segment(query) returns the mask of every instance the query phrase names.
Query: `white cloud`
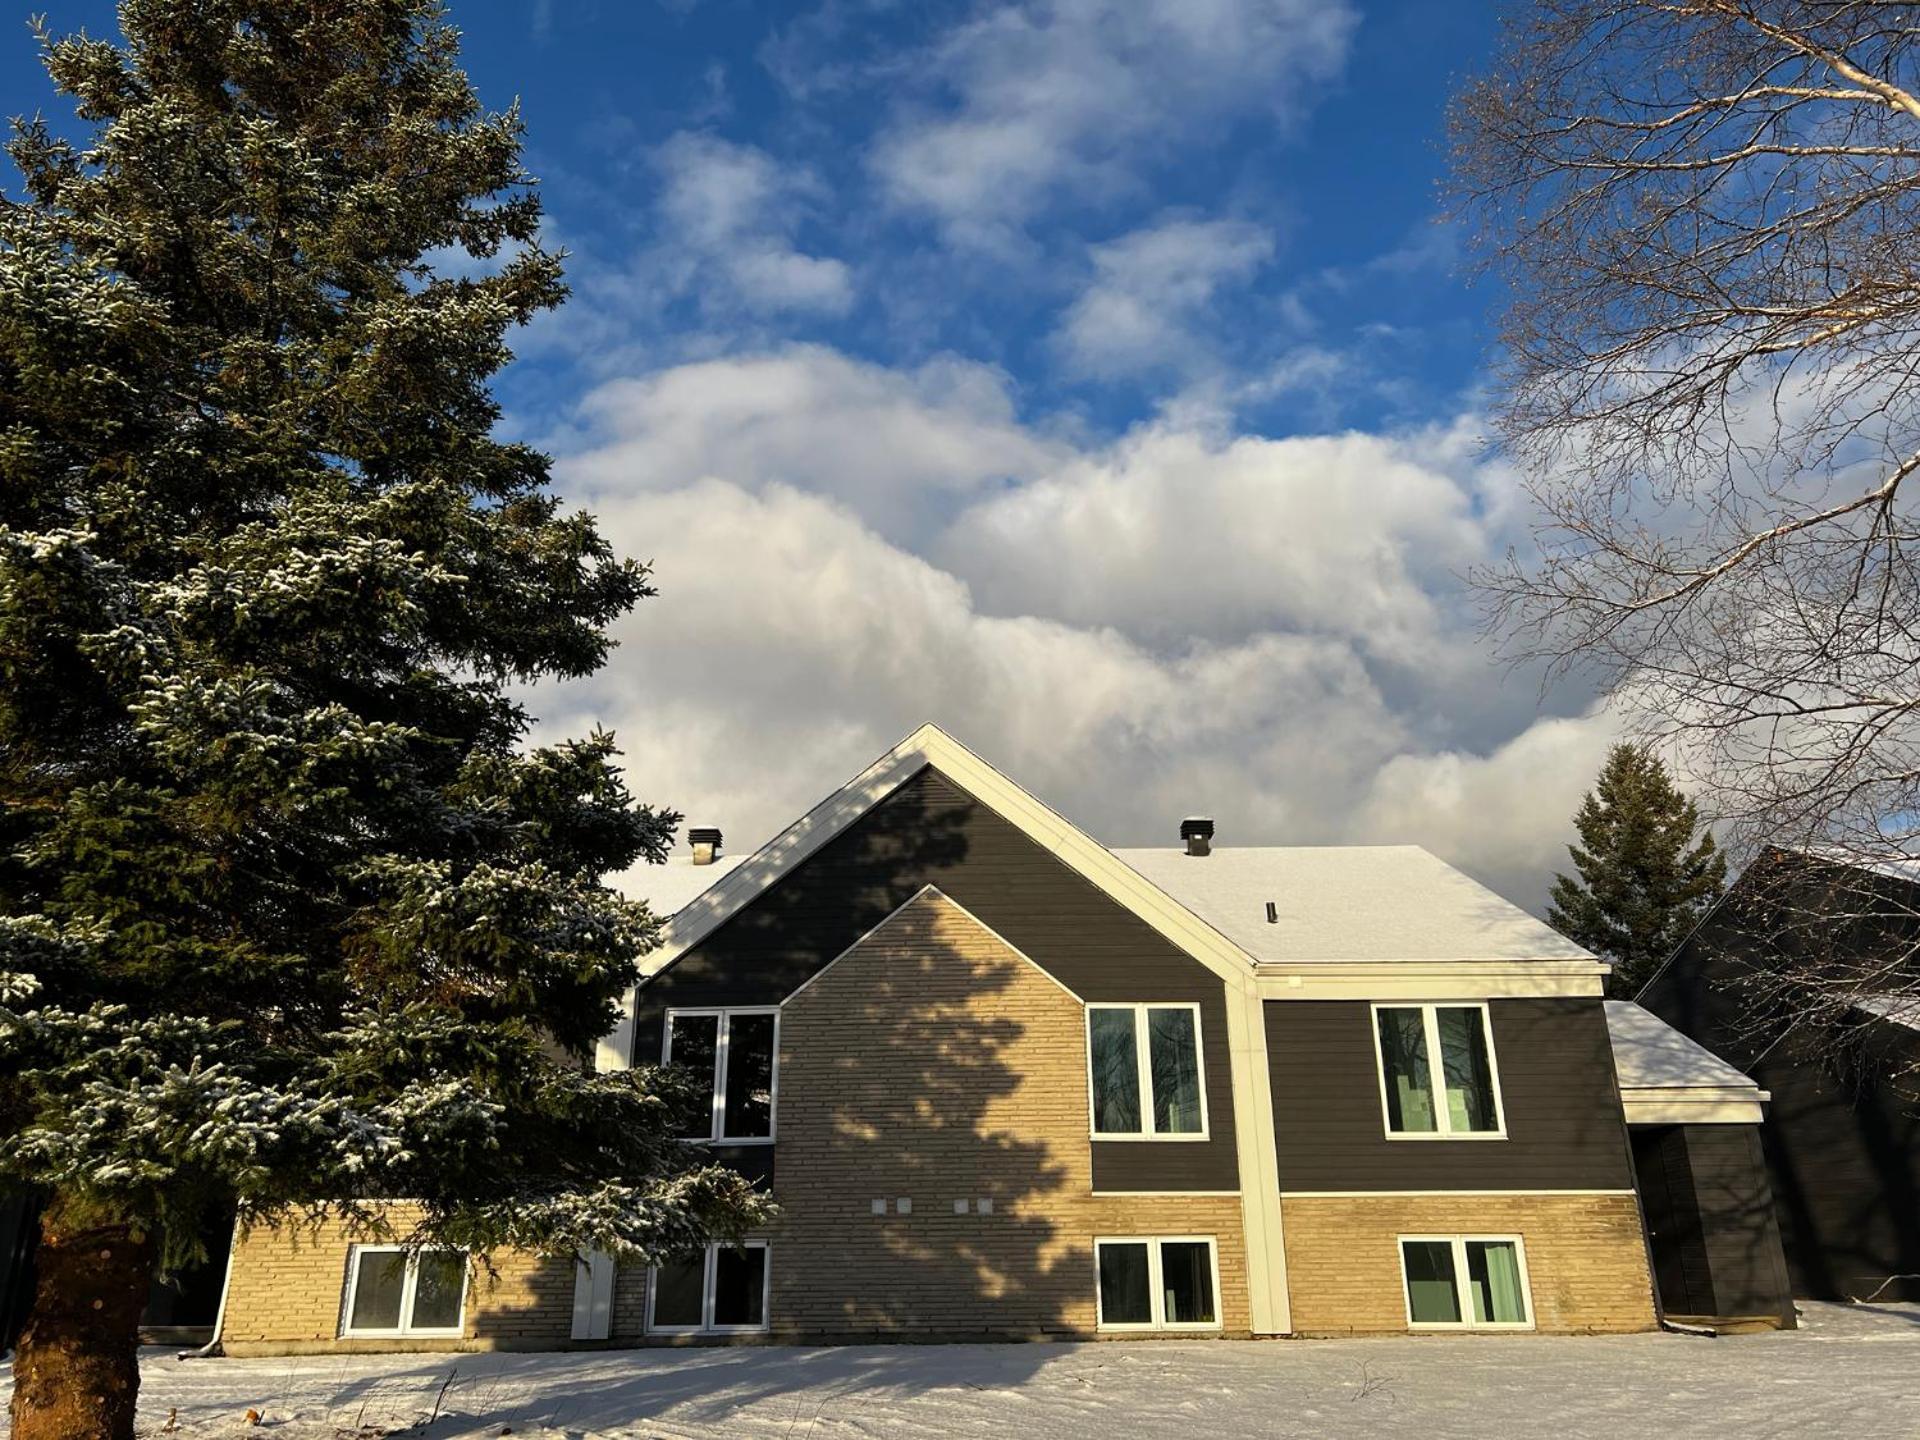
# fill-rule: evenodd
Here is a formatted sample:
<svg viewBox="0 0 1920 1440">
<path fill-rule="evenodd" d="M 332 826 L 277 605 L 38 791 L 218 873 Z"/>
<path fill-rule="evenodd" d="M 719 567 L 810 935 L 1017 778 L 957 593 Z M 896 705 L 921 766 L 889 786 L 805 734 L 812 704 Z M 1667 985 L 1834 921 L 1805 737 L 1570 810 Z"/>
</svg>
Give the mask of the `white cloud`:
<svg viewBox="0 0 1920 1440">
<path fill-rule="evenodd" d="M 1414 443 L 1362 434 L 1278 439 L 1245 436 L 1222 442 L 1192 431 L 1154 425 L 1027 486 L 984 500 L 958 519 L 941 544 L 942 560 L 970 578 L 994 610 L 1045 612 L 1081 624 L 1108 623 L 1162 642 L 1193 634 L 1220 640 L 1270 629 L 1339 636 L 1369 655 L 1403 664 L 1426 663 L 1447 630 L 1460 630 L 1453 614 L 1454 573 L 1483 557 L 1484 533 L 1473 515 L 1472 470 L 1458 476 L 1436 466 Z"/>
<path fill-rule="evenodd" d="M 896 537 L 937 521 L 941 512 L 975 492 L 1034 477 L 1066 459 L 1066 447 L 1037 435 L 1017 422 L 1005 375 L 993 368 L 955 359 L 938 359 L 909 372 L 859 362 L 822 346 L 793 346 L 771 354 L 688 364 L 640 379 L 612 383 L 594 392 L 584 408 L 599 443 L 562 463 L 564 485 L 612 496 L 636 488 L 667 489 L 711 475 L 753 490 L 776 483 L 846 500 L 882 531 Z"/>
<path fill-rule="evenodd" d="M 1343 0 L 1012 0 L 990 6 L 945 33 L 912 68 L 917 79 L 931 79 L 937 100 L 911 105 L 875 145 L 871 160 L 877 176 L 897 204 L 932 215 L 958 244 L 1001 245 L 1056 191 L 1092 197 L 1127 187 L 1141 166 L 1192 135 L 1208 133 L 1225 117 L 1259 112 L 1280 124 L 1302 113 L 1343 64 L 1356 15 Z"/>
<path fill-rule="evenodd" d="M 1352 821 L 1354 831 L 1420 844 L 1478 874 L 1505 880 L 1525 904 L 1544 908 L 1544 876 L 1571 868 L 1564 843 L 1573 839 L 1570 818 L 1594 780 L 1609 747 L 1623 737 L 1619 716 L 1603 711 L 1582 717 L 1541 719 L 1486 755 L 1449 751 L 1433 754 L 1400 754 L 1385 759 L 1367 787 Z M 1544 823 L 1515 826 L 1510 818 L 1532 816 Z"/>
<path fill-rule="evenodd" d="M 1248 839 L 1255 825 L 1322 839 L 1338 832 L 1339 802 L 1403 736 L 1361 666 L 1343 645 L 1281 634 L 1159 655 L 1111 629 L 979 613 L 964 582 L 885 541 L 838 504 L 777 485 L 757 495 L 712 479 L 673 492 L 594 500 L 610 537 L 632 553 L 657 554 L 661 593 L 621 625 L 622 647 L 605 673 L 544 705 L 550 725 L 565 731 L 602 718 L 622 732 L 639 788 L 749 842 L 764 838 L 923 720 L 936 719 L 1096 832 L 1150 838 L 1165 831 L 1200 797 L 1230 814 Z"/>
<path fill-rule="evenodd" d="M 1222 288 L 1249 279 L 1274 252 L 1271 233 L 1250 223 L 1232 220 L 1205 221 L 1174 218 L 1135 231 L 1092 249 L 1094 278 L 1064 315 L 1054 340 L 1071 368 L 1082 375 L 1102 377 L 1181 370 L 1205 359 L 1210 348 L 1194 328 Z"/>
<path fill-rule="evenodd" d="M 658 209 L 665 238 L 652 259 L 681 292 L 718 287 L 710 298 L 757 312 L 845 312 L 854 299 L 850 273 L 841 260 L 802 253 L 792 242 L 798 218 L 819 192 L 819 182 L 807 171 L 782 164 L 762 150 L 698 132 L 682 131 L 661 145 L 652 157 L 663 182 Z"/>
<path fill-rule="evenodd" d="M 1074 445 L 1021 424 L 999 373 L 954 360 L 896 373 L 815 348 L 700 363 L 601 388 L 589 404 L 598 443 L 562 462 L 565 488 L 596 511 L 621 551 L 655 560 L 661 592 L 618 627 L 622 645 L 602 675 L 533 698 L 555 734 L 607 722 L 623 737 L 638 793 L 725 828 L 735 849 L 756 845 L 923 720 L 937 720 L 1108 843 L 1170 842 L 1180 814 L 1212 811 L 1228 844 L 1418 840 L 1536 906 L 1609 732 L 1602 721 L 1540 719 L 1529 695 L 1499 690 L 1451 568 L 1502 543 L 1507 476 L 1476 459 L 1470 423 L 1411 437 L 1224 438 L 1160 423 L 1106 446 Z"/>
</svg>

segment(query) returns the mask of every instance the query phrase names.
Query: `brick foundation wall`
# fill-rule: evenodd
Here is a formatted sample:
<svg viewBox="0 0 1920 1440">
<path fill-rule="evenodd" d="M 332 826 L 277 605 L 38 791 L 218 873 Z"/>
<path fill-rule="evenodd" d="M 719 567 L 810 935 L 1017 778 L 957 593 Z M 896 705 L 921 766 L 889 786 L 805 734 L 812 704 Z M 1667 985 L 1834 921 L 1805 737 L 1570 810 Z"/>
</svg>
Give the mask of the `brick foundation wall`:
<svg viewBox="0 0 1920 1440">
<path fill-rule="evenodd" d="M 1462 1195 L 1283 1196 L 1282 1211 L 1294 1328 L 1302 1335 L 1334 1335 L 1406 1331 L 1407 1325 L 1397 1238 L 1401 1235 L 1520 1235 L 1524 1246 L 1535 1329 L 1546 1332 L 1616 1332 L 1652 1329 L 1656 1323 L 1651 1282 L 1636 1201 L 1632 1194 L 1578 1195 Z"/>
<path fill-rule="evenodd" d="M 1108 1235 L 1209 1235 L 1216 1239 L 1224 1332 L 1245 1333 L 1249 1327 L 1241 1205 L 1237 1195 L 1094 1195 L 1092 1185 L 1084 1011 L 1076 998 L 944 897 L 930 892 L 913 901 L 789 1002 L 782 1017 L 776 1194 L 787 1214 L 772 1231 L 772 1315 L 775 1336 L 799 1338 L 1091 1335 L 1096 1327 L 1093 1238 Z M 913 1199 L 911 1216 L 894 1213 L 899 1196 Z M 885 1218 L 871 1214 L 875 1198 L 889 1202 Z M 993 1201 L 990 1216 L 976 1213 L 981 1197 Z"/>
<path fill-rule="evenodd" d="M 389 1237 L 357 1231 L 337 1219 L 314 1226 L 261 1227 L 235 1240 L 221 1338 L 225 1350 L 232 1355 L 417 1350 L 542 1349 L 564 1346 L 570 1334 L 574 1278 L 572 1263 L 505 1251 L 493 1257 L 493 1275 L 477 1261 L 471 1264 L 464 1310 L 465 1332 L 462 1337 L 340 1337 L 350 1249 L 354 1243 L 390 1243 Z M 386 1211 L 393 1235 L 403 1237 L 413 1220 L 408 1207 L 396 1205 Z"/>
</svg>

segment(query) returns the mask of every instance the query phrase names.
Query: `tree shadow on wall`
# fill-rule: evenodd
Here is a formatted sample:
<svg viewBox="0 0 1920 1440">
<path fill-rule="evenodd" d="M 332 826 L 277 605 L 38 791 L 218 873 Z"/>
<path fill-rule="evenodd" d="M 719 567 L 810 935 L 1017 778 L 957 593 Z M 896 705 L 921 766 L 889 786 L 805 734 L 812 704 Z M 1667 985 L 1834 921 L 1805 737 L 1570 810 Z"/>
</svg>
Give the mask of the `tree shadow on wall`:
<svg viewBox="0 0 1920 1440">
<path fill-rule="evenodd" d="M 971 1339 L 1061 1336 L 1090 1328 L 1094 1278 L 1091 1251 L 1061 1235 L 1061 1204 L 1091 1185 L 1079 1003 L 942 894 L 926 890 L 790 1002 L 783 1018 L 780 1150 L 775 1189 L 788 1214 L 776 1233 L 775 1326 L 789 1333 L 847 1339 Z"/>
</svg>

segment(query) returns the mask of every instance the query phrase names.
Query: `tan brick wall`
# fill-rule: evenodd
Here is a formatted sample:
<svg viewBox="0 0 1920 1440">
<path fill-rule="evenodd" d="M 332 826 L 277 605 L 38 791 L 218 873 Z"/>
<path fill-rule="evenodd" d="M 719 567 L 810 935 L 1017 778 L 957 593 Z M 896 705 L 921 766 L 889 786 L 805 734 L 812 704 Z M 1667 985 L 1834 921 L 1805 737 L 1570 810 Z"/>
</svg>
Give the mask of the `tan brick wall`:
<svg viewBox="0 0 1920 1440">
<path fill-rule="evenodd" d="M 1095 1235 L 1200 1234 L 1216 1238 L 1225 1331 L 1246 1332 L 1249 1322 L 1240 1201 L 1237 1196 L 1096 1196 L 1092 1193 L 1084 1022 L 1081 1003 L 945 898 L 931 893 L 910 904 L 788 1003 L 782 1017 L 776 1191 L 786 1215 L 772 1232 L 772 1314 L 776 1333 L 788 1336 L 1086 1334 L 1095 1330 Z M 892 1213 L 903 1195 L 914 1202 L 911 1217 Z M 992 1215 L 973 1213 L 981 1196 L 993 1200 Z M 889 1201 L 885 1218 L 870 1213 L 875 1198 Z M 952 1213 L 957 1199 L 970 1201 L 965 1217 Z"/>
<path fill-rule="evenodd" d="M 340 1333 L 350 1248 L 355 1242 L 391 1243 L 388 1237 L 355 1230 L 336 1218 L 314 1227 L 305 1225 L 255 1229 L 236 1241 L 222 1327 L 222 1344 L 231 1355 L 341 1351 L 519 1349 L 551 1348 L 567 1341 L 572 1324 L 573 1268 L 569 1262 L 546 1260 L 516 1251 L 494 1255 L 492 1275 L 477 1259 L 469 1271 L 464 1338 L 341 1338 Z M 393 1206 L 386 1213 L 394 1236 L 404 1236 L 413 1221 L 407 1206 Z"/>
<path fill-rule="evenodd" d="M 1523 1241 L 1536 1330 L 1554 1332 L 1636 1331 L 1655 1327 L 1652 1284 L 1634 1195 L 1462 1195 L 1454 1196 L 1283 1197 L 1282 1210 L 1293 1320 L 1296 1333 L 1313 1335 L 1392 1332 L 1407 1330 L 1397 1236 L 1413 1234 L 1518 1234 Z"/>
</svg>

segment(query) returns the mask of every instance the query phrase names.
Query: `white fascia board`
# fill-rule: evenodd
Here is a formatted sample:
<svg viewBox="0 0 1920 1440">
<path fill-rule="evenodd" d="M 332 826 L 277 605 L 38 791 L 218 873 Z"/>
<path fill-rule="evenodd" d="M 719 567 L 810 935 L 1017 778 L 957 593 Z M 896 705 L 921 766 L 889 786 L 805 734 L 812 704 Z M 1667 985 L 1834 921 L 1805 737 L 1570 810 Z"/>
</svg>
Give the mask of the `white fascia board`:
<svg viewBox="0 0 1920 1440">
<path fill-rule="evenodd" d="M 1513 961 L 1395 960 L 1390 961 L 1261 963 L 1256 970 L 1261 997 L 1273 1000 L 1384 1000 L 1416 998 L 1430 1000 L 1603 996 L 1607 966 L 1586 960 L 1544 959 Z"/>
<path fill-rule="evenodd" d="M 1628 1088 L 1621 1090 L 1624 1118 L 1629 1125 L 1670 1124 L 1762 1124 L 1765 1119 L 1765 1108 L 1771 1097 L 1768 1091 L 1750 1087 L 1727 1086 L 1723 1087 L 1658 1087 Z"/>
</svg>

